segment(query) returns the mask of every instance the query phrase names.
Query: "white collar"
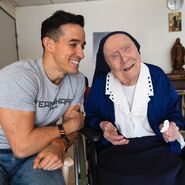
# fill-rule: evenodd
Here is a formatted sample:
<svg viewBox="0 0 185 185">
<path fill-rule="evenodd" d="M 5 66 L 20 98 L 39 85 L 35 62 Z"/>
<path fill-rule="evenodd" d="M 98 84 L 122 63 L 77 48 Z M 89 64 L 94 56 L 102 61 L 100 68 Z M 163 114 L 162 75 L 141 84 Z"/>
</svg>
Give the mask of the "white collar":
<svg viewBox="0 0 185 185">
<path fill-rule="evenodd" d="M 141 63 L 141 67 L 139 77 L 136 86 L 134 97 L 134 99 L 131 112 L 135 114 L 137 114 L 138 111 L 139 113 L 138 109 L 140 109 L 144 106 L 150 101 L 150 97 L 148 96 L 152 96 L 154 95 L 152 82 L 151 79 L 150 73 L 148 67 L 143 63 Z M 123 111 L 127 114 L 131 113 L 130 112 L 127 101 L 126 97 L 122 89 L 122 85 L 118 79 L 114 77 L 114 76 L 111 71 L 107 74 L 106 83 L 106 89 L 105 94 L 110 96 L 108 97 Z"/>
</svg>

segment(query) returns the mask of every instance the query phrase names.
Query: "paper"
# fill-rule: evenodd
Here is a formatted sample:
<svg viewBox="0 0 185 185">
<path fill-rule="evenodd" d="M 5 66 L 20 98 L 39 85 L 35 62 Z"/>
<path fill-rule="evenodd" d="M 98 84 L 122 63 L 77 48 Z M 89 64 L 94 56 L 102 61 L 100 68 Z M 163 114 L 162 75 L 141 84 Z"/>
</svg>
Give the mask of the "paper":
<svg viewBox="0 0 185 185">
<path fill-rule="evenodd" d="M 167 120 L 165 120 L 163 124 L 163 126 L 161 130 L 159 131 L 162 133 L 166 132 L 168 130 L 169 126 L 169 121 Z"/>
</svg>

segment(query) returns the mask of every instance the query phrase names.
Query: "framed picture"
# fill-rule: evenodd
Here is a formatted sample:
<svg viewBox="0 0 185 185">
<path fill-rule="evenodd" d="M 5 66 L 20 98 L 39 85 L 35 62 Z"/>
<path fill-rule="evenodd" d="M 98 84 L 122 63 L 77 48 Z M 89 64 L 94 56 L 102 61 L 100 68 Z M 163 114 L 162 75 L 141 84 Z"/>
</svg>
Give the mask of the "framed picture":
<svg viewBox="0 0 185 185">
<path fill-rule="evenodd" d="M 98 50 L 99 44 L 100 41 L 102 37 L 103 37 L 110 32 L 93 32 L 93 62 L 96 62 L 96 55 Z"/>
<path fill-rule="evenodd" d="M 172 12 L 174 13 L 170 13 L 168 14 L 169 26 L 169 32 L 174 32 L 181 31 L 182 27 L 181 12 Z"/>
</svg>

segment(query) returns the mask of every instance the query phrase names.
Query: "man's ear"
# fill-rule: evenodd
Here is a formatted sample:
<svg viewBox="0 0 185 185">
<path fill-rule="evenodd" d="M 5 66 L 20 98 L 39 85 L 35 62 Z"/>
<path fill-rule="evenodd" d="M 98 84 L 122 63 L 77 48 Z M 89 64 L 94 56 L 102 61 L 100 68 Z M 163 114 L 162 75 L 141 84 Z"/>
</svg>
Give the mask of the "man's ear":
<svg viewBox="0 0 185 185">
<path fill-rule="evenodd" d="M 44 37 L 43 39 L 43 43 L 45 50 L 46 51 L 53 52 L 55 43 L 52 39 L 48 37 Z"/>
</svg>

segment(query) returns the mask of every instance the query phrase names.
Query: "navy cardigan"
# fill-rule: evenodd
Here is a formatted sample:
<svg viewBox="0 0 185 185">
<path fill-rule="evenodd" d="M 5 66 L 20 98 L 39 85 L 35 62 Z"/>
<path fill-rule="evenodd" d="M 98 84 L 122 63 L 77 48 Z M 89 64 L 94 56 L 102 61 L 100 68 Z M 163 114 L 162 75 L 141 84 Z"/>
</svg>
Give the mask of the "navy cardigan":
<svg viewBox="0 0 185 185">
<path fill-rule="evenodd" d="M 180 129 L 184 129 L 185 125 L 183 117 L 181 112 L 179 108 L 179 98 L 176 92 L 166 74 L 158 67 L 150 64 L 146 64 L 149 69 L 152 81 L 154 92 L 154 96 L 151 96 L 148 105 L 148 112 L 147 114 L 149 123 L 155 134 L 162 140 L 163 140 L 162 134 L 160 132 L 159 125 L 165 120 L 174 121 L 178 125 Z M 98 75 L 92 85 L 89 95 L 85 104 L 86 119 L 85 122 L 88 127 L 92 127 L 98 130 L 102 131 L 100 127 L 100 122 L 105 120 L 110 122 L 115 123 L 114 106 L 113 102 L 109 99 L 109 95 L 105 95 L 105 89 L 106 79 L 107 73 Z M 180 145 L 177 141 L 172 142 L 168 142 L 169 150 L 176 154 L 180 154 L 181 148 L 180 150 Z M 104 137 L 98 144 L 98 148 L 107 147 L 105 146 L 111 145 Z"/>
</svg>

